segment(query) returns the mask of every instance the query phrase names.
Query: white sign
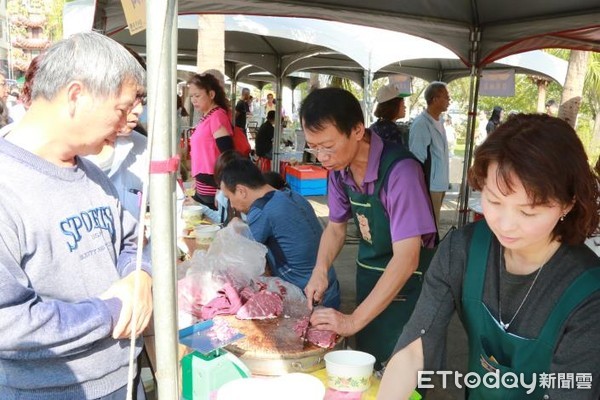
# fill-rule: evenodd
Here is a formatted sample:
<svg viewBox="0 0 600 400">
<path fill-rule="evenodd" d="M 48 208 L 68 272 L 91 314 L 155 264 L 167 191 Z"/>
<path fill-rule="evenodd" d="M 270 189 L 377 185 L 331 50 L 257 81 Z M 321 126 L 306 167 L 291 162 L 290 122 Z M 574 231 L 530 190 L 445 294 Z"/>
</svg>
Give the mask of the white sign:
<svg viewBox="0 0 600 400">
<path fill-rule="evenodd" d="M 515 95 L 515 72 L 512 68 L 508 70 L 488 71 L 483 70 L 482 76 L 480 80 L 479 95 L 482 96 L 511 97 Z"/>
<path fill-rule="evenodd" d="M 401 74 L 389 75 L 389 83 L 394 85 L 398 89 L 399 93 L 408 94 L 412 94 L 412 77 L 408 75 Z"/>
</svg>

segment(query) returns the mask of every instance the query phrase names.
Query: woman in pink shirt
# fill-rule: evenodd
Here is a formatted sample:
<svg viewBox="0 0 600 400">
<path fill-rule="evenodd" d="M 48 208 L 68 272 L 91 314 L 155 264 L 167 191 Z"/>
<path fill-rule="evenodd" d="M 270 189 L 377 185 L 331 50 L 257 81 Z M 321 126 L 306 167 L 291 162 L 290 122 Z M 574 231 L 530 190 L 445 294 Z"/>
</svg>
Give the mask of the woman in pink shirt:
<svg viewBox="0 0 600 400">
<path fill-rule="evenodd" d="M 214 198 L 217 190 L 217 186 L 214 177 L 214 168 L 216 160 L 221 153 L 234 148 L 232 137 L 233 133 L 230 118 L 229 104 L 224 90 L 217 79 L 212 74 L 196 74 L 188 82 L 189 93 L 193 107 L 203 115 L 191 137 L 191 164 L 192 174 L 196 180 L 196 192 L 193 199 L 215 210 L 215 203 Z"/>
</svg>

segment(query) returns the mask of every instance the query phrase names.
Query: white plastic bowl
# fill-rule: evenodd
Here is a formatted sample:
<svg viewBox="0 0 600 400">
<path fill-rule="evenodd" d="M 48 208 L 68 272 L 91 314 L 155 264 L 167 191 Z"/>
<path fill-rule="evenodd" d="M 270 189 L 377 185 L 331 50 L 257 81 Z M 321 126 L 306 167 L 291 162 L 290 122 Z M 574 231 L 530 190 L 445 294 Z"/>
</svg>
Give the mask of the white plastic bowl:
<svg viewBox="0 0 600 400">
<path fill-rule="evenodd" d="M 214 240 L 218 231 L 220 230 L 220 225 L 198 225 L 194 227 L 196 243 L 202 246 L 210 245 Z"/>
<path fill-rule="evenodd" d="M 317 378 L 308 374 L 298 373 L 293 373 L 275 378 L 256 378 L 240 379 L 229 382 L 225 384 L 218 390 L 216 400 L 238 400 L 242 399 L 251 400 L 323 400 L 326 390 L 321 381 Z"/>
<path fill-rule="evenodd" d="M 186 205 L 182 207 L 182 212 L 181 217 L 186 223 L 186 225 L 190 228 L 201 223 L 203 214 L 203 207 L 199 205 Z"/>
<path fill-rule="evenodd" d="M 338 391 L 353 392 L 361 392 L 367 390 L 371 384 L 371 378 L 375 361 L 375 357 L 368 353 L 352 350 L 338 350 L 326 354 L 324 358 L 325 360 L 329 387 Z"/>
</svg>

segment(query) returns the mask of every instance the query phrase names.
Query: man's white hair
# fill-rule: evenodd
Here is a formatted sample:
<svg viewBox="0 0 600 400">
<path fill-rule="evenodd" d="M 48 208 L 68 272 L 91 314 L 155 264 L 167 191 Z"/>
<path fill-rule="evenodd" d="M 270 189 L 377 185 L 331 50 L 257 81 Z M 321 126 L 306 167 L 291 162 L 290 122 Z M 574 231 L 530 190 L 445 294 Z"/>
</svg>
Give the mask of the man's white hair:
<svg viewBox="0 0 600 400">
<path fill-rule="evenodd" d="M 131 81 L 141 87 L 145 87 L 145 72 L 136 59 L 121 45 L 112 39 L 95 32 L 87 32 L 75 34 L 68 38 L 60 41 L 49 48 L 45 54 L 33 81 L 32 94 L 32 101 L 39 97 L 51 100 L 72 81 L 77 80 L 81 81 L 92 95 L 104 98 L 118 95 L 125 81 Z"/>
</svg>

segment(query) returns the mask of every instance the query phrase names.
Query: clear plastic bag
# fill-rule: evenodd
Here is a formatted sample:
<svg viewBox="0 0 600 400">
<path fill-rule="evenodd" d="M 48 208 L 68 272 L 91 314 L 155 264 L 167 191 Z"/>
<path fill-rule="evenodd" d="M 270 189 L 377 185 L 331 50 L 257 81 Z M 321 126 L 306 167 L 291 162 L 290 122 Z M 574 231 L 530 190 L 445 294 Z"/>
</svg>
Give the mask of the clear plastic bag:
<svg viewBox="0 0 600 400">
<path fill-rule="evenodd" d="M 208 301 L 216 296 L 219 289 L 227 282 L 231 283 L 238 290 L 250 285 L 252 281 L 264 273 L 267 249 L 264 245 L 253 240 L 249 227 L 243 221 L 235 219 L 229 225 L 218 232 L 208 251 L 196 251 L 190 261 L 191 265 L 186 274 L 188 278 L 194 275 L 194 279 L 202 288 L 202 299 Z"/>
<path fill-rule="evenodd" d="M 266 276 L 260 276 L 254 280 L 254 284 L 253 287 L 256 291 L 264 289 L 282 296 L 284 307 L 283 311 L 284 315 L 291 317 L 300 317 L 306 315 L 308 311 L 306 297 L 300 288 L 289 282 L 285 281 L 278 277 Z"/>
</svg>

